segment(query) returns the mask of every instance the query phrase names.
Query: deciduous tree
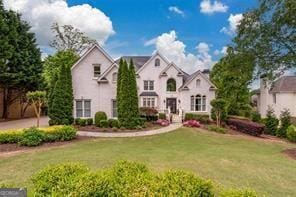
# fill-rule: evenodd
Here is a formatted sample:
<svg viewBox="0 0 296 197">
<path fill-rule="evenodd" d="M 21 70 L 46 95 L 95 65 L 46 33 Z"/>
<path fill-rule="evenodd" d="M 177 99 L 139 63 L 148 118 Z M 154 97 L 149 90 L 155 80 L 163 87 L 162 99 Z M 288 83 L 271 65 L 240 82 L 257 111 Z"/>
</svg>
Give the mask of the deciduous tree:
<svg viewBox="0 0 296 197">
<path fill-rule="evenodd" d="M 42 108 L 46 103 L 47 98 L 46 97 L 46 92 L 44 91 L 36 91 L 32 92 L 28 92 L 26 95 L 26 96 L 30 103 L 32 103 L 32 104 L 34 108 L 35 114 L 37 118 L 37 127 L 39 127 L 39 122 L 42 110 Z"/>
</svg>

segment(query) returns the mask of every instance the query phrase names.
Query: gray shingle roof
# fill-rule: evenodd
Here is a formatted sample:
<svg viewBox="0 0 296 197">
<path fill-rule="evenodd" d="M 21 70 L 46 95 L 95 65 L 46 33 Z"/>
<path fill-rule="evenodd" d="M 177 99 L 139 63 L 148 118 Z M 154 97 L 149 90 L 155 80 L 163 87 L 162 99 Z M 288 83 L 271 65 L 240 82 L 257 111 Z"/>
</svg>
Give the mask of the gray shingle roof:
<svg viewBox="0 0 296 197">
<path fill-rule="evenodd" d="M 296 76 L 284 76 L 280 78 L 273 83 L 271 88 L 270 91 L 271 93 L 282 92 L 296 92 Z"/>
<path fill-rule="evenodd" d="M 159 95 L 155 92 L 143 92 L 139 95 L 142 96 L 157 96 Z"/>
<path fill-rule="evenodd" d="M 140 69 L 151 57 L 152 56 L 122 56 L 122 57 L 116 60 L 117 61 L 115 61 L 118 65 L 121 58 L 125 60 L 129 63 L 131 59 L 132 59 L 135 65 L 135 67 L 136 71 Z"/>
</svg>

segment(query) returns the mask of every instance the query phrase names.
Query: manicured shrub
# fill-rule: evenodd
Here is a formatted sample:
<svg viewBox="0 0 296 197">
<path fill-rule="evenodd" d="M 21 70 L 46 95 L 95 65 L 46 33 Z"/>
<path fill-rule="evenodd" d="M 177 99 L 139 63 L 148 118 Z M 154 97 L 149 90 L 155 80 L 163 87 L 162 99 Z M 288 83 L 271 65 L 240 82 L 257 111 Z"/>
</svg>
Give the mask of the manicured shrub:
<svg viewBox="0 0 296 197">
<path fill-rule="evenodd" d="M 100 123 L 102 119 L 103 120 L 107 120 L 107 116 L 105 112 L 100 111 L 96 113 L 95 116 L 95 124 L 97 127 L 101 127 Z"/>
<path fill-rule="evenodd" d="M 296 126 L 294 125 L 290 125 L 287 130 L 287 139 L 292 142 L 296 142 Z"/>
<path fill-rule="evenodd" d="M 0 144 L 13 143 L 17 143 L 22 139 L 23 131 L 21 130 L 10 130 L 6 131 L 0 131 Z"/>
<path fill-rule="evenodd" d="M 41 144 L 42 144 L 44 137 L 44 133 L 42 131 L 35 127 L 32 127 L 28 129 L 24 129 L 24 132 L 20 141 L 19 140 L 20 145 L 25 146 L 37 146 Z"/>
<path fill-rule="evenodd" d="M 221 133 L 225 134 L 226 133 L 226 129 L 225 128 L 214 125 L 211 125 L 207 126 L 207 128 L 209 131 L 218 132 L 216 133 Z"/>
<path fill-rule="evenodd" d="M 144 118 L 148 121 L 156 121 L 158 118 L 157 113 L 158 113 L 156 109 L 154 108 L 146 107 L 142 107 L 139 109 L 140 113 L 140 117 Z"/>
<path fill-rule="evenodd" d="M 190 113 L 186 113 L 185 116 L 185 121 L 190 120 L 195 120 L 200 122 L 204 124 L 205 124 L 209 123 L 210 119 L 209 120 L 209 115 L 205 114 L 200 114 Z"/>
<path fill-rule="evenodd" d="M 254 110 L 251 114 L 251 119 L 253 122 L 257 122 L 260 123 L 261 121 L 261 116 L 259 112 L 255 111 Z"/>
<path fill-rule="evenodd" d="M 166 119 L 166 114 L 164 113 L 159 113 L 158 115 L 158 119 Z"/>
<path fill-rule="evenodd" d="M 291 124 L 291 117 L 290 113 L 288 109 L 286 109 L 282 111 L 280 115 L 280 128 L 277 130 L 276 135 L 279 137 L 286 137 L 287 130 L 288 128 Z"/>
<path fill-rule="evenodd" d="M 157 124 L 161 126 L 167 126 L 171 123 L 167 120 L 165 119 L 157 119 L 159 120 L 155 121 L 155 124 Z"/>
<path fill-rule="evenodd" d="M 76 125 L 81 125 L 79 124 L 81 119 L 82 118 L 76 118 L 74 121 L 75 126 Z"/>
<path fill-rule="evenodd" d="M 77 132 L 75 128 L 71 126 L 54 126 L 56 127 L 47 128 L 43 129 L 44 135 L 44 142 L 48 142 L 63 141 L 67 141 L 71 140 L 75 138 L 77 134 Z"/>
<path fill-rule="evenodd" d="M 87 125 L 93 125 L 93 118 L 88 118 L 87 120 L 86 118 Z"/>
<path fill-rule="evenodd" d="M 264 130 L 264 126 L 258 123 L 252 122 L 252 121 L 236 119 L 228 119 L 227 122 L 227 124 L 235 128 L 237 131 L 252 135 L 254 136 L 258 136 L 262 134 Z"/>
<path fill-rule="evenodd" d="M 272 135 L 276 135 L 276 134 L 278 127 L 279 121 L 276 117 L 274 113 L 274 110 L 273 109 L 269 107 L 267 111 L 267 113 L 265 121 L 265 132 L 268 134 Z"/>
<path fill-rule="evenodd" d="M 100 127 L 104 128 L 108 128 L 109 126 L 108 121 L 106 120 L 101 120 L 100 123 Z"/>
<path fill-rule="evenodd" d="M 188 127 L 197 127 L 197 128 L 201 126 L 199 122 L 196 120 L 188 120 L 183 122 L 183 126 Z"/>
<path fill-rule="evenodd" d="M 73 191 L 74 187 L 75 179 L 76 179 L 83 174 L 87 173 L 89 170 L 86 166 L 79 164 L 72 163 L 68 163 L 66 164 L 61 164 L 48 166 L 32 177 L 32 181 L 34 185 L 34 188 L 35 196 L 68 196 L 66 195 Z"/>
<path fill-rule="evenodd" d="M 109 127 L 114 128 L 119 128 L 120 127 L 119 122 L 117 119 L 109 119 L 108 122 Z"/>
<path fill-rule="evenodd" d="M 79 126 L 86 126 L 87 122 L 87 120 L 85 119 L 79 119 L 79 123 L 78 121 Z"/>
<path fill-rule="evenodd" d="M 221 192 L 220 196 L 223 197 L 258 197 L 259 195 L 254 191 L 250 189 L 231 189 Z"/>
<path fill-rule="evenodd" d="M 209 197 L 214 196 L 213 186 L 211 182 L 212 181 L 204 180 L 190 173 L 188 173 L 181 171 L 167 171 L 163 176 L 159 176 L 157 179 L 155 188 L 154 193 L 154 195 L 159 196 L 205 196 Z"/>
</svg>

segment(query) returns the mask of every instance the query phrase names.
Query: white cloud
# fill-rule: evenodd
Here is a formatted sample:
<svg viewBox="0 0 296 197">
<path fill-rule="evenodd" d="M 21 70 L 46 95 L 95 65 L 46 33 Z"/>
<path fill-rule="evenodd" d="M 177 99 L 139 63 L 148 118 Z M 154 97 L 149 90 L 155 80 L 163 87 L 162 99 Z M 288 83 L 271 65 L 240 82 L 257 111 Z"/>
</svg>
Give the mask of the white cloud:
<svg viewBox="0 0 296 197">
<path fill-rule="evenodd" d="M 228 6 L 224 4 L 219 1 L 216 1 L 216 0 L 212 3 L 211 4 L 211 0 L 202 0 L 202 2 L 200 4 L 200 11 L 203 13 L 208 14 L 212 14 L 216 12 L 227 12 L 228 8 Z"/>
<path fill-rule="evenodd" d="M 156 38 L 155 37 L 155 42 L 156 50 L 158 51 L 165 56 L 171 61 L 172 61 L 186 72 L 191 73 L 197 70 L 209 68 L 215 63 L 212 59 L 211 55 L 209 54 L 210 48 L 208 44 L 204 42 L 199 43 L 196 48 L 197 50 L 196 54 L 188 53 L 185 51 L 186 46 L 183 42 L 178 40 L 177 36 L 175 31 L 171 31 L 168 33 L 164 33 Z"/>
<path fill-rule="evenodd" d="M 220 32 L 230 35 L 234 35 L 236 32 L 238 26 L 243 18 L 243 15 L 241 14 L 234 14 L 236 15 L 231 14 L 228 19 L 229 25 L 228 27 L 223 27 L 220 31 Z"/>
<path fill-rule="evenodd" d="M 150 46 L 155 44 L 157 39 L 158 38 L 153 38 L 144 42 L 144 46 Z"/>
<path fill-rule="evenodd" d="M 214 52 L 214 55 L 221 55 L 225 56 L 227 53 L 228 46 L 227 48 L 227 46 L 223 46 L 221 50 L 216 49 Z"/>
<path fill-rule="evenodd" d="M 171 6 L 167 9 L 169 9 L 169 11 L 180 15 L 183 17 L 185 17 L 185 15 L 184 11 L 180 10 L 177 6 Z"/>
<path fill-rule="evenodd" d="M 38 44 L 44 47 L 48 45 L 53 36 L 50 28 L 53 22 L 57 22 L 61 25 L 71 25 L 74 27 L 79 29 L 84 32 L 89 36 L 97 40 L 100 44 L 104 44 L 108 37 L 115 33 L 113 29 L 112 22 L 103 12 L 96 8 L 94 8 L 87 4 L 73 6 L 69 6 L 65 0 L 4 0 L 4 7 L 17 11 L 22 14 L 23 19 L 29 22 L 32 27 L 32 31 L 36 34 Z"/>
</svg>

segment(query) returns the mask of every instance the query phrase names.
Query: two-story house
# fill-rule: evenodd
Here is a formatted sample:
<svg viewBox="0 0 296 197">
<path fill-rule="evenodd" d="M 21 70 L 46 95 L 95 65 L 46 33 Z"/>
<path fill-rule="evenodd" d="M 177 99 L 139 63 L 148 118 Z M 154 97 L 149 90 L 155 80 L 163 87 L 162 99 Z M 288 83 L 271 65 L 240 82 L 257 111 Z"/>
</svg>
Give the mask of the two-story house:
<svg viewBox="0 0 296 197">
<path fill-rule="evenodd" d="M 129 62 L 132 58 L 135 65 L 137 79 L 137 83 L 139 99 L 139 107 L 151 107 L 155 108 L 159 111 L 166 111 L 168 110 L 172 113 L 178 113 L 181 109 L 183 113 L 189 112 L 193 112 L 205 114 L 210 114 L 211 108 L 210 101 L 215 98 L 215 86 L 209 79 L 209 70 L 197 71 L 192 74 L 188 74 L 182 70 L 172 62 L 170 62 L 160 53 L 156 52 L 151 56 L 123 56 L 122 58 Z M 74 97 L 74 118 L 94 117 L 96 111 L 104 111 L 110 117 L 117 117 L 116 89 L 118 66 L 120 58 L 114 61 L 99 45 L 95 44 L 72 66 L 72 77 Z"/>
</svg>

